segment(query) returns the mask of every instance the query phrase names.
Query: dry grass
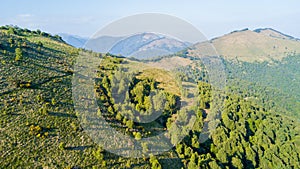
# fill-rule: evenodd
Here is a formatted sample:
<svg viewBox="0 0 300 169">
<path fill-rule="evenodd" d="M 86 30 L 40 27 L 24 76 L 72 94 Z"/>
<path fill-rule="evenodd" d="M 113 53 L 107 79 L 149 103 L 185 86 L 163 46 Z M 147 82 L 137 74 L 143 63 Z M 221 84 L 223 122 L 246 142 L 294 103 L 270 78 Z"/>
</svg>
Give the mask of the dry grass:
<svg viewBox="0 0 300 169">
<path fill-rule="evenodd" d="M 192 64 L 193 62 L 189 59 L 176 56 L 175 57 L 167 58 L 165 58 L 157 62 L 149 62 L 148 65 L 152 67 L 165 69 L 166 70 L 171 70 L 178 67 L 185 66 Z"/>
<path fill-rule="evenodd" d="M 160 88 L 164 89 L 165 91 L 179 96 L 180 94 L 180 90 L 174 78 L 176 76 L 174 76 L 169 72 L 165 70 L 161 69 L 153 68 L 149 69 L 145 69 L 142 73 L 142 74 L 137 77 L 142 79 L 145 78 L 152 78 L 159 83 L 158 86 Z"/>
<path fill-rule="evenodd" d="M 296 53 L 300 53 L 300 41 L 290 38 L 284 35 L 270 29 L 266 29 L 258 33 L 250 30 L 234 32 L 215 39 L 209 42 L 201 43 L 196 45 L 196 49 L 189 51 L 191 55 L 203 56 L 204 55 L 213 55 L 217 53 L 222 56 L 228 59 L 238 59 L 244 61 L 250 62 L 259 61 L 265 61 L 273 59 L 280 60 L 290 54 Z"/>
</svg>

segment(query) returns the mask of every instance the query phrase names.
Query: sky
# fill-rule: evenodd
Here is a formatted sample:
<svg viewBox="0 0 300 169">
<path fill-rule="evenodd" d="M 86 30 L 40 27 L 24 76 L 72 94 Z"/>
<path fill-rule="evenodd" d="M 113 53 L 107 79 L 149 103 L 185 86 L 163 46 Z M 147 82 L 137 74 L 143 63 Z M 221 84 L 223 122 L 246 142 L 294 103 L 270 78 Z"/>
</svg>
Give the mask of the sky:
<svg viewBox="0 0 300 169">
<path fill-rule="evenodd" d="M 66 33 L 86 37 L 90 37 L 96 32 L 107 25 L 121 18 L 137 14 L 148 13 L 158 13 L 171 15 L 184 20 L 195 26 L 199 30 L 209 39 L 223 35 L 232 31 L 247 28 L 251 29 L 262 28 L 272 28 L 295 37 L 300 38 L 300 1 L 294 0 L 289 0 L 285 1 L 279 0 L 254 0 L 248 1 L 234 0 L 230 1 L 220 0 L 184 0 L 120 0 L 85 0 L 51 0 L 46 1 L 30 0 L 23 1 L 17 0 L 9 0 L 1 3 L 0 10 L 0 25 L 16 25 L 34 30 L 39 29 L 53 34 L 62 33 Z"/>
</svg>

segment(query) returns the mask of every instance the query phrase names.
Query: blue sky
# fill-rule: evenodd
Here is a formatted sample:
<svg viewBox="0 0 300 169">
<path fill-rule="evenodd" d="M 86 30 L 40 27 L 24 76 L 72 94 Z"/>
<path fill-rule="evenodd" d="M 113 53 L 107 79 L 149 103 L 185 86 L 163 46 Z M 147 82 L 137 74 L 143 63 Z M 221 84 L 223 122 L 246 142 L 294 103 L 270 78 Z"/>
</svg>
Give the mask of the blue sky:
<svg viewBox="0 0 300 169">
<path fill-rule="evenodd" d="M 12 24 L 32 29 L 38 29 L 55 34 L 58 33 L 69 33 L 88 37 L 111 22 L 130 15 L 142 13 L 161 13 L 175 16 L 185 20 L 197 27 L 201 32 L 209 38 L 213 38 L 238 29 L 248 28 L 252 29 L 264 27 L 270 27 L 290 35 L 300 38 L 300 1 L 293 0 L 287 1 L 277 0 L 268 0 L 236 1 L 213 0 L 209 1 L 191 0 L 153 0 L 149 1 L 143 0 L 105 0 L 107 1 L 99 0 L 82 1 L 76 0 L 51 0 L 46 1 L 30 0 L 23 1 L 17 0 L 9 0 L 1 3 L 0 10 L 0 25 Z"/>
</svg>

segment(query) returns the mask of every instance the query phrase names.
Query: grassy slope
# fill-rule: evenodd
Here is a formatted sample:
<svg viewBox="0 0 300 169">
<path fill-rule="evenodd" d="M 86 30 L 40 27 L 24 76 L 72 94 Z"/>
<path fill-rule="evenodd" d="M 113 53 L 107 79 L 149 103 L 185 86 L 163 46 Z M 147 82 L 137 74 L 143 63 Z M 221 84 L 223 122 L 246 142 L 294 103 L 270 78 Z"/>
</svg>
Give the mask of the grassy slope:
<svg viewBox="0 0 300 169">
<path fill-rule="evenodd" d="M 78 50 L 60 41 L 52 39 L 54 37 L 45 37 L 32 33 L 21 35 L 12 35 L 6 34 L 7 31 L 1 29 L 1 48 L 7 51 L 1 50 L 0 55 L 1 64 L 0 101 L 0 117 L 0 141 L 0 163 L 2 167 L 7 168 L 14 166 L 31 167 L 38 167 L 61 168 L 80 164 L 88 166 L 95 161 L 91 155 L 92 151 L 88 146 L 93 146 L 93 142 L 83 133 L 78 131 L 79 125 L 74 112 L 71 97 L 71 92 L 72 64 Z M 20 61 L 16 62 L 14 50 L 18 45 L 20 41 L 23 57 Z M 37 132 L 41 135 L 29 133 L 32 125 L 41 127 L 43 131 Z M 14 84 L 19 81 L 31 84 L 28 88 L 18 87 Z M 59 149 L 61 143 L 65 144 L 70 151 Z M 48 114 L 44 114 L 40 109 L 47 105 Z M 11 47 L 7 40 L 11 38 L 15 42 Z M 44 45 L 38 49 L 38 42 L 40 42 Z M 85 160 L 86 157 L 91 160 Z M 42 137 L 48 134 L 45 138 Z"/>
<path fill-rule="evenodd" d="M 259 32 L 248 30 L 236 31 L 214 39 L 208 42 L 197 44 L 195 50 L 201 53 L 206 54 L 203 49 L 207 48 L 208 45 L 213 45 L 219 55 L 223 56 L 227 59 L 232 60 L 238 59 L 242 61 L 246 61 L 250 62 L 259 61 L 259 62 L 273 59 L 280 60 L 290 54 L 300 53 L 300 41 L 289 37 L 269 29 L 266 29 Z M 214 51 L 208 51 L 209 55 Z"/>
</svg>

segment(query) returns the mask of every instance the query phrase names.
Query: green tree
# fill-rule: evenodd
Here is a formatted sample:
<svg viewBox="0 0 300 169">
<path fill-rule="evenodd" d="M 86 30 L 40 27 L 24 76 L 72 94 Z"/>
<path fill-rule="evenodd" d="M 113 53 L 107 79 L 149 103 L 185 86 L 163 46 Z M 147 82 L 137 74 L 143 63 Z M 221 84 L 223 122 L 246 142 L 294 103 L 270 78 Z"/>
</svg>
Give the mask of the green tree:
<svg viewBox="0 0 300 169">
<path fill-rule="evenodd" d="M 103 152 L 103 148 L 102 147 L 98 147 L 98 149 L 97 150 L 92 152 L 93 156 L 97 159 L 101 161 L 102 161 L 104 157 Z"/>
<path fill-rule="evenodd" d="M 198 154 L 194 153 L 191 155 L 190 162 L 188 164 L 188 169 L 195 169 L 200 167 L 197 167 L 196 160 L 196 156 L 198 156 Z"/>
<path fill-rule="evenodd" d="M 126 126 L 130 129 L 132 129 L 134 124 L 133 120 L 129 120 L 126 122 Z"/>
<path fill-rule="evenodd" d="M 142 149 L 143 153 L 147 153 L 149 150 L 148 145 L 149 144 L 145 142 L 145 144 L 143 141 L 142 145 Z"/>
<path fill-rule="evenodd" d="M 145 97 L 144 101 L 144 105 L 146 110 L 150 110 L 151 112 L 150 108 L 152 108 L 152 107 L 151 103 L 152 105 L 151 101 L 150 96 L 146 96 L 148 97 Z"/>
<path fill-rule="evenodd" d="M 41 30 L 37 29 L 36 33 L 37 31 L 37 34 L 41 34 Z"/>
<path fill-rule="evenodd" d="M 55 98 L 52 98 L 51 100 L 51 104 L 54 105 L 57 103 Z"/>
<path fill-rule="evenodd" d="M 116 119 L 120 121 L 122 121 L 122 116 L 120 112 L 117 112 Z"/>
<path fill-rule="evenodd" d="M 8 29 L 8 33 L 11 34 L 15 34 L 15 31 L 13 27 L 11 27 Z"/>
<path fill-rule="evenodd" d="M 15 61 L 17 61 L 21 60 L 23 56 L 22 51 L 20 48 L 16 48 L 15 51 Z"/>
<path fill-rule="evenodd" d="M 161 165 L 156 157 L 157 156 L 155 156 L 151 154 L 150 153 L 150 157 L 149 161 L 151 165 L 151 169 L 161 169 L 162 168 Z"/>
<path fill-rule="evenodd" d="M 126 165 L 126 168 L 131 168 L 131 160 L 127 160 L 125 167 Z"/>
<path fill-rule="evenodd" d="M 110 86 L 109 81 L 107 77 L 108 76 L 104 76 L 102 80 L 102 83 L 101 83 L 103 87 L 107 90 L 109 90 L 110 87 L 109 84 Z"/>
<path fill-rule="evenodd" d="M 221 168 L 215 160 L 214 160 L 210 162 L 209 163 L 210 168 L 215 169 L 221 169 Z"/>
<path fill-rule="evenodd" d="M 44 115 L 48 115 L 48 111 L 49 113 L 48 108 L 48 104 L 44 104 L 40 110 L 40 114 L 41 113 Z"/>
<path fill-rule="evenodd" d="M 196 135 L 193 135 L 192 140 L 192 146 L 195 148 L 200 148 L 200 145 L 198 139 Z"/>
<path fill-rule="evenodd" d="M 242 161 L 238 158 L 234 157 L 232 157 L 232 162 L 231 160 L 232 165 L 238 169 L 242 169 L 243 167 Z"/>
<path fill-rule="evenodd" d="M 9 38 L 8 41 L 11 47 L 12 47 L 13 43 L 14 45 L 14 40 L 11 38 Z"/>
</svg>

